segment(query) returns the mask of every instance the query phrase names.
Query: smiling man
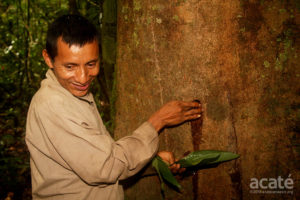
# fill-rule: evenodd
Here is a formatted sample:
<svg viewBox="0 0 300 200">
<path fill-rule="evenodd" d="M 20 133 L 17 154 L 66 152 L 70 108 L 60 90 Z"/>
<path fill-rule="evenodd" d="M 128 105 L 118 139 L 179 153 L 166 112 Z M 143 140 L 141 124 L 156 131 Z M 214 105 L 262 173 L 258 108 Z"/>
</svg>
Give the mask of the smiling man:
<svg viewBox="0 0 300 200">
<path fill-rule="evenodd" d="M 80 97 L 84 96 L 88 93 L 90 85 L 99 72 L 99 57 L 98 42 L 99 41 L 95 40 L 82 46 L 76 45 L 69 46 L 60 36 L 57 41 L 57 55 L 53 61 L 49 54 L 48 56 L 47 50 L 43 50 L 43 56 L 47 64 L 53 71 L 58 81 L 61 85 L 75 96 Z"/>
<path fill-rule="evenodd" d="M 26 129 L 26 141 L 30 154 L 30 161 L 32 181 L 32 193 L 33 199 L 77 200 L 124 199 L 123 191 L 119 181 L 135 174 L 145 166 L 157 153 L 158 147 L 158 132 L 165 127 L 176 125 L 188 120 L 196 119 L 200 116 L 201 108 L 199 104 L 195 102 L 172 101 L 165 105 L 151 116 L 147 121 L 142 124 L 131 134 L 117 141 L 113 140 L 103 124 L 92 95 L 89 91 L 92 82 L 99 73 L 99 47 L 96 28 L 83 17 L 75 15 L 64 15 L 53 22 L 48 28 L 46 48 L 43 52 L 44 59 L 49 68 L 40 88 L 32 99 L 28 113 Z M 169 152 L 159 152 L 158 154 L 164 160 L 170 164 L 174 163 L 174 156 Z M 179 169 L 179 165 L 171 165 L 175 171 Z"/>
</svg>

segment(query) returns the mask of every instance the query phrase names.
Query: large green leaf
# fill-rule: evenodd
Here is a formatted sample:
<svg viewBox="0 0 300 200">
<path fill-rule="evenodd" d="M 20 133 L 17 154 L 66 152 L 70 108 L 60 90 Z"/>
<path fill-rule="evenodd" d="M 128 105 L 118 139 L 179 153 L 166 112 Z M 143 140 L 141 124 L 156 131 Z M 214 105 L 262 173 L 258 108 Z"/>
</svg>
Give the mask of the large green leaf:
<svg viewBox="0 0 300 200">
<path fill-rule="evenodd" d="M 179 163 L 182 168 L 184 168 L 196 166 L 202 166 L 220 163 L 223 162 L 235 159 L 239 157 L 239 155 L 231 152 L 214 150 L 203 150 L 199 151 L 196 151 L 191 153 L 185 157 L 175 163 Z"/>
<path fill-rule="evenodd" d="M 205 166 L 219 163 L 232 160 L 237 158 L 240 156 L 239 155 L 231 152 L 214 150 L 203 150 L 199 151 L 196 151 L 191 153 L 185 157 L 175 163 L 179 163 L 182 168 L 185 168 L 197 166 Z M 152 165 L 156 170 L 160 179 L 161 183 L 161 188 L 164 193 L 164 181 L 166 181 L 170 184 L 178 189 L 181 189 L 181 186 L 177 181 L 170 170 L 168 165 L 158 156 L 157 156 L 152 160 Z"/>
<path fill-rule="evenodd" d="M 190 153 L 190 154 L 175 163 L 179 163 L 182 168 L 190 167 L 195 166 L 199 164 L 203 161 L 211 160 L 216 160 L 220 155 L 221 154 L 217 152 L 203 151 L 197 151 Z"/>
<path fill-rule="evenodd" d="M 161 185 L 163 192 L 164 190 L 164 180 L 168 182 L 170 184 L 174 186 L 178 189 L 181 189 L 181 186 L 177 181 L 170 170 L 167 164 L 158 156 L 157 156 L 153 159 L 152 164 L 152 165 L 156 170 L 157 171 L 162 184 Z"/>
</svg>

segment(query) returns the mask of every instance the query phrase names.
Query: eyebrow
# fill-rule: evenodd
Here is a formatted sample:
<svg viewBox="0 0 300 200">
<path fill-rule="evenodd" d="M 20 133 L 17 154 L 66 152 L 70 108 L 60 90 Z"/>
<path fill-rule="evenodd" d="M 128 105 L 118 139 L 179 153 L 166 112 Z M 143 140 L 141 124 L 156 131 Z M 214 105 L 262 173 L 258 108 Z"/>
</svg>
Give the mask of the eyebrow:
<svg viewBox="0 0 300 200">
<path fill-rule="evenodd" d="M 71 65 L 78 66 L 78 63 L 66 62 L 67 63 L 63 63 L 63 65 Z M 91 60 L 85 63 L 86 64 L 94 62 L 96 62 L 100 59 L 98 58 Z"/>
<path fill-rule="evenodd" d="M 67 62 L 68 63 L 63 63 L 63 65 L 73 65 L 77 66 L 79 64 L 75 63 Z"/>
<path fill-rule="evenodd" d="M 91 60 L 86 63 L 86 64 L 94 62 L 96 62 L 100 59 L 98 58 Z"/>
</svg>

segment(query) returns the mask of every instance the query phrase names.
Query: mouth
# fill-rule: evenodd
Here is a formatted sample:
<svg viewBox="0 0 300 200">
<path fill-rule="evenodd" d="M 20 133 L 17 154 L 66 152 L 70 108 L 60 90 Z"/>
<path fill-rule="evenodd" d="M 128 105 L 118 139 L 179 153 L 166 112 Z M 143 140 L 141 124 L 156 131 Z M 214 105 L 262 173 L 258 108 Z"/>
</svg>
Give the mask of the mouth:
<svg viewBox="0 0 300 200">
<path fill-rule="evenodd" d="M 81 91 L 85 91 L 89 88 L 90 84 L 82 85 L 80 85 L 72 83 L 73 87 L 77 90 Z"/>
</svg>

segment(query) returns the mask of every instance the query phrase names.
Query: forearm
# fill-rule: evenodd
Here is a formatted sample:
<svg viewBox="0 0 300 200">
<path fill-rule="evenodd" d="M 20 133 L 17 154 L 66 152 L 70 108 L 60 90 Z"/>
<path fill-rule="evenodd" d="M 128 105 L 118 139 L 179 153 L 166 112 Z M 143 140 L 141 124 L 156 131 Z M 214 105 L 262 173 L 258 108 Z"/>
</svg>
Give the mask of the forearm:
<svg viewBox="0 0 300 200">
<path fill-rule="evenodd" d="M 136 129 L 132 135 L 122 138 L 116 142 L 116 147 L 114 150 L 114 156 L 120 160 L 126 165 L 120 177 L 120 179 L 126 178 L 135 174 L 147 164 L 156 154 L 158 150 L 159 142 L 157 133 L 152 125 L 148 123 L 144 123 L 137 129 Z"/>
<path fill-rule="evenodd" d="M 157 133 L 158 132 L 165 126 L 163 122 L 159 116 L 158 118 L 158 116 L 155 112 L 148 120 L 149 123 L 152 124 L 152 125 L 155 129 Z"/>
</svg>

